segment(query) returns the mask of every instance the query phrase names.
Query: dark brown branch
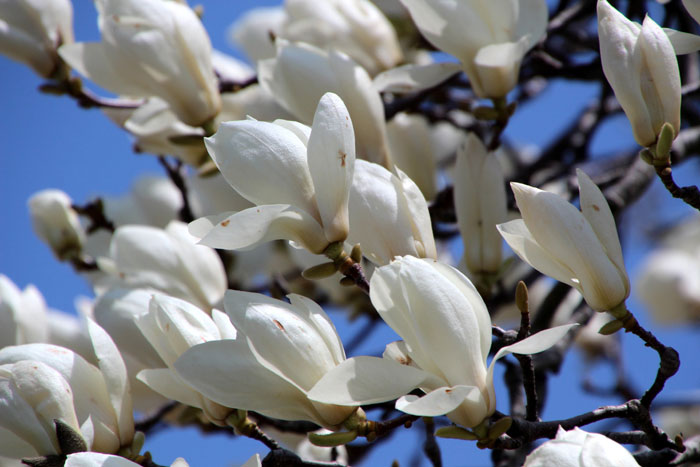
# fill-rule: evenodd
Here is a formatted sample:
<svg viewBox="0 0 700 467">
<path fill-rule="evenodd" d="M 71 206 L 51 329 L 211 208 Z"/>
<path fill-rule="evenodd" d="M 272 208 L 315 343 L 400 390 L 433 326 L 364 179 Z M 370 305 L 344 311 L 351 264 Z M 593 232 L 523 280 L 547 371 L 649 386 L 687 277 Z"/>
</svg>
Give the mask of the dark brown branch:
<svg viewBox="0 0 700 467">
<path fill-rule="evenodd" d="M 89 235 L 100 229 L 104 229 L 110 232 L 115 232 L 115 224 L 105 216 L 104 209 L 104 204 L 102 198 L 96 198 L 96 199 L 82 206 L 75 204 L 71 206 L 78 214 L 88 218 L 90 222 L 90 224 L 86 230 Z"/>
<path fill-rule="evenodd" d="M 432 418 L 424 417 L 423 420 L 425 428 L 426 439 L 423 444 L 423 451 L 430 462 L 432 463 L 433 467 L 442 467 L 442 462 L 440 448 L 436 440 L 434 431 L 435 427 L 435 424 Z"/>
<path fill-rule="evenodd" d="M 188 191 L 183 173 L 184 168 L 182 162 L 178 160 L 173 164 L 169 163 L 167 159 L 163 156 L 159 156 L 158 159 L 160 163 L 165 169 L 171 181 L 178 189 L 180 191 L 183 203 L 182 207 L 179 212 L 179 216 L 180 220 L 187 223 L 194 220 L 194 216 L 189 202 Z"/>
</svg>

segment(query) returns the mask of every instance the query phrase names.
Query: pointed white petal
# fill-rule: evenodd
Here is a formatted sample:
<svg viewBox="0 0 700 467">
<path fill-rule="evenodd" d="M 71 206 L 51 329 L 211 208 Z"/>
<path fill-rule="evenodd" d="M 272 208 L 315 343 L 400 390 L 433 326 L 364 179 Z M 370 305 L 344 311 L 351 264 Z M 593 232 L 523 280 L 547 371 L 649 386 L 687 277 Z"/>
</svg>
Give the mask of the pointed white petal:
<svg viewBox="0 0 700 467">
<path fill-rule="evenodd" d="M 436 86 L 462 70 L 458 63 L 432 63 L 427 65 L 414 65 L 412 64 L 396 67 L 381 73 L 374 78 L 373 83 L 374 88 L 379 92 L 405 93 L 412 92 L 418 92 Z"/>
<path fill-rule="evenodd" d="M 214 215 L 207 216 L 196 219 L 188 224 L 188 230 L 190 234 L 196 238 L 201 239 L 205 237 L 216 225 L 235 214 L 236 214 L 235 210 Z"/>
<path fill-rule="evenodd" d="M 308 393 L 310 399 L 324 403 L 350 406 L 377 403 L 395 399 L 425 384 L 429 381 L 435 383 L 436 378 L 428 373 L 417 368 L 399 364 L 392 360 L 374 357 L 360 356 L 345 361 L 324 375 Z"/>
<path fill-rule="evenodd" d="M 287 205 L 262 205 L 241 211 L 223 220 L 213 227 L 205 237 L 201 239 L 200 243 L 214 248 L 229 249 L 250 249 L 261 243 L 282 239 L 292 240 L 300 244 L 313 253 L 321 253 L 328 244 L 321 226 L 311 215 L 293 206 Z"/>
<path fill-rule="evenodd" d="M 622 255 L 622 251 L 618 235 L 615 221 L 609 206 L 602 192 L 594 182 L 581 170 L 577 168 L 577 173 L 579 185 L 581 210 L 595 232 L 610 258 L 623 274 L 625 270 L 625 267 Z"/>
<path fill-rule="evenodd" d="M 309 324 L 315 327 L 318 332 L 323 338 L 328 348 L 331 352 L 334 358 L 335 363 L 338 364 L 345 360 L 346 356 L 342 342 L 332 321 L 322 308 L 317 303 L 310 299 L 301 295 L 293 294 L 289 294 L 288 298 L 293 306 L 302 313 L 300 316 L 304 317 Z"/>
<path fill-rule="evenodd" d="M 668 28 L 663 28 L 664 33 L 665 32 L 672 44 L 676 55 L 684 55 L 696 52 L 696 51 L 700 50 L 700 36 Z"/>
<path fill-rule="evenodd" d="M 308 164 L 315 189 L 316 201 L 326 236 L 329 242 L 342 241 L 346 238 L 349 230 L 348 207 L 348 197 L 354 171 L 355 155 L 355 139 L 353 127 L 348 111 L 343 102 L 336 94 L 326 93 L 321 97 L 314 118 L 308 145 Z"/>
<path fill-rule="evenodd" d="M 117 418 L 120 442 L 124 445 L 128 445 L 133 438 L 134 432 L 133 409 L 130 386 L 126 367 L 119 351 L 109 335 L 96 323 L 88 317 L 87 326 L 100 370 L 104 378 L 111 403 Z"/>
<path fill-rule="evenodd" d="M 579 285 L 575 277 L 574 272 L 558 261 L 537 243 L 521 218 L 498 225 L 497 227 L 500 233 L 511 248 L 521 259 L 542 273 L 559 281 L 567 284 L 578 289 Z"/>
<path fill-rule="evenodd" d="M 396 401 L 395 406 L 397 410 L 414 415 L 421 416 L 437 416 L 446 414 L 458 408 L 462 403 L 471 401 L 474 404 L 478 403 L 481 397 L 479 389 L 473 386 L 464 386 L 460 385 L 452 387 L 442 387 L 434 390 L 424 396 L 420 397 L 412 395 L 402 397 Z"/>
<path fill-rule="evenodd" d="M 315 215 L 315 206 L 312 201 L 314 195 L 313 184 L 308 169 L 306 148 L 295 133 L 282 126 L 267 122 L 246 120 L 223 123 L 212 137 L 205 139 L 205 144 L 210 154 L 228 183 L 245 198 L 258 205 L 265 204 L 288 203 Z"/>
<path fill-rule="evenodd" d="M 254 410 L 272 417 L 288 420 L 314 420 L 316 412 L 304 393 L 260 364 L 250 350 L 244 339 L 212 341 L 191 348 L 176 361 L 175 368 L 179 375 L 191 386 L 207 398 L 227 407 Z"/>
<path fill-rule="evenodd" d="M 397 167 L 394 168 L 398 178 L 392 178 L 396 182 L 401 182 L 396 184 L 398 192 L 404 194 L 400 201 L 401 202 L 405 201 L 405 208 L 411 221 L 412 230 L 415 241 L 420 245 L 419 252 L 420 256 L 426 258 L 437 259 L 437 253 L 432 230 L 432 224 L 426 200 L 416 183 Z"/>
<path fill-rule="evenodd" d="M 144 383 L 154 391 L 169 399 L 177 401 L 189 406 L 198 408 L 202 408 L 202 400 L 198 393 L 180 378 L 173 370 L 162 368 L 156 369 L 146 369 L 139 372 L 137 378 Z"/>
</svg>

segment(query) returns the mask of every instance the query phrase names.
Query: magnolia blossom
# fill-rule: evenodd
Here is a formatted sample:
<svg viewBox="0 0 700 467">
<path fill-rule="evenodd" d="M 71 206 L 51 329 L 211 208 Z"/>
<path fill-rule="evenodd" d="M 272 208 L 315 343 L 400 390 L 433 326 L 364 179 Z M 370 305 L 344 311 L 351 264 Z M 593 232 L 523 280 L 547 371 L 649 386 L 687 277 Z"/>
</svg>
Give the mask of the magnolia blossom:
<svg viewBox="0 0 700 467">
<path fill-rule="evenodd" d="M 604 73 L 631 124 L 636 141 L 643 146 L 650 146 L 655 143 L 664 123 L 672 124 L 676 136 L 680 129 L 681 86 L 679 69 L 673 45 L 667 35 L 648 15 L 641 26 L 627 19 L 605 0 L 599 0 L 597 8 L 601 58 Z"/>
<path fill-rule="evenodd" d="M 209 310 L 220 301 L 227 287 L 227 278 L 222 262 L 216 252 L 206 246 L 194 244 L 197 240 L 188 233 L 186 225 L 178 221 L 172 221 L 164 230 L 147 226 L 129 225 L 117 228 L 111 240 L 109 257 L 97 260 L 101 270 L 111 273 L 111 279 L 105 282 L 109 285 L 119 284 L 129 287 L 150 287 L 167 293 L 173 296 L 187 300 L 205 310 Z"/>
<path fill-rule="evenodd" d="M 373 87 L 371 79 L 365 70 L 345 54 L 331 50 L 327 52 L 313 46 L 302 43 L 292 43 L 279 39 L 277 43 L 277 54 L 275 58 L 261 61 L 258 66 L 258 77 L 261 85 L 278 100 L 280 104 L 304 123 L 310 123 L 314 117 L 315 104 L 325 92 L 335 93 L 344 101 L 353 123 L 358 157 L 388 166 L 390 162 L 386 137 L 386 127 L 383 103 L 379 94 Z"/>
<path fill-rule="evenodd" d="M 78 355 L 67 349 L 49 344 L 30 344 L 6 347 L 0 350 L 0 433 L 3 447 L 14 445 L 7 439 L 19 439 L 15 447 L 24 451 L 19 454 L 25 456 L 26 449 L 31 448 L 35 451 L 31 455 L 58 454 L 53 419 L 60 419 L 82 436 L 90 450 L 115 454 L 119 449 L 131 445 L 134 433 L 134 426 L 130 390 L 125 366 L 116 347 L 105 331 L 92 321 L 88 321 L 88 328 L 99 365 L 94 366 Z M 13 453 L 0 453 L 12 457 Z"/>
<path fill-rule="evenodd" d="M 320 2 L 316 0 L 287 0 L 285 4 L 286 20 L 282 25 L 280 37 L 292 41 L 305 42 L 326 49 L 333 49 L 346 54 L 362 66 L 371 74 L 390 68 L 402 60 L 402 55 L 396 32 L 390 22 L 374 4 L 367 0 L 328 0 Z"/>
<path fill-rule="evenodd" d="M 353 405 L 381 402 L 398 398 L 396 408 L 407 413 L 420 416 L 446 415 L 454 422 L 467 427 L 477 426 L 497 409 L 492 375 L 495 361 L 509 353 L 530 354 L 544 351 L 566 334 L 571 325 L 546 330 L 512 345 L 500 348 L 488 368 L 486 362 L 491 345 L 491 322 L 488 311 L 478 292 L 469 280 L 456 269 L 433 260 L 406 256 L 376 270 L 371 280 L 370 295 L 373 304 L 384 321 L 404 339 L 388 345 L 382 358 L 358 357 L 347 360 L 324 376 L 308 394 L 313 400 L 331 403 Z M 425 396 L 404 395 L 417 387 L 426 392 Z"/>
<path fill-rule="evenodd" d="M 454 56 L 459 59 L 475 93 L 482 98 L 502 98 L 516 85 L 521 62 L 525 54 L 544 37 L 548 19 L 546 0 L 401 0 L 424 37 L 437 48 Z"/>
<path fill-rule="evenodd" d="M 49 245 L 59 260 L 69 259 L 79 254 L 82 248 L 85 235 L 76 211 L 72 209 L 72 201 L 68 195 L 59 190 L 47 189 L 34 194 L 29 200 L 28 204 L 33 227 L 35 232 L 45 243 Z"/>
<path fill-rule="evenodd" d="M 597 311 L 611 310 L 624 303 L 630 292 L 630 286 L 622 256 L 622 251 L 613 216 L 601 191 L 582 170 L 577 170 L 580 196 L 581 211 L 557 195 L 521 183 L 510 183 L 523 218 L 498 225 L 502 236 L 520 258 L 542 273 L 568 285 L 578 290 L 591 308 Z"/>
<path fill-rule="evenodd" d="M 59 50 L 61 57 L 72 67 L 100 86 L 118 94 L 137 97 L 157 96 L 165 100 L 181 121 L 191 126 L 199 126 L 216 116 L 220 109 L 221 103 L 211 57 L 212 48 L 208 35 L 197 15 L 186 5 L 178 2 L 161 0 L 98 0 L 96 4 L 99 14 L 98 24 L 102 34 L 102 43 L 77 43 L 62 46 Z"/>
<path fill-rule="evenodd" d="M 560 425 L 555 439 L 546 442 L 533 451 L 527 458 L 523 467 L 541 467 L 558 466 L 585 467 L 589 466 L 604 467 L 635 467 L 640 466 L 630 452 L 621 445 L 603 435 L 596 433 L 589 433 L 577 427 L 569 431 L 564 430 Z"/>
<path fill-rule="evenodd" d="M 162 295 L 153 295 L 150 301 L 148 311 L 135 317 L 135 321 L 143 336 L 157 353 L 160 363 L 138 372 L 138 378 L 152 389 L 166 397 L 203 410 L 212 422 L 221 425 L 231 410 L 204 397 L 181 378 L 174 370 L 174 365 L 178 357 L 191 347 L 209 341 L 217 341 L 221 339 L 235 339 L 236 331 L 223 313 L 215 309 L 211 316 L 189 303 L 179 299 Z"/>
<path fill-rule="evenodd" d="M 201 239 L 201 244 L 216 248 L 243 249 L 276 239 L 291 239 L 314 253 L 321 253 L 330 243 L 345 240 L 349 231 L 348 208 L 348 195 L 355 165 L 355 152 L 352 122 L 341 99 L 332 93 L 326 93 L 319 102 L 312 128 L 295 122 L 280 120 L 270 123 L 250 120 L 224 123 L 214 136 L 205 140 L 209 151 L 223 176 L 236 191 L 257 206 L 239 212 L 199 219 L 190 225 L 190 232 Z"/>
<path fill-rule="evenodd" d="M 0 348 L 11 345 L 48 341 L 48 331 L 46 323 L 47 308 L 43 297 L 37 288 L 29 284 L 24 290 L 20 290 L 9 278 L 4 275 L 0 274 Z"/>
<path fill-rule="evenodd" d="M 458 150 L 454 187 L 454 200 L 458 223 L 464 246 L 464 259 L 468 270 L 475 275 L 498 273 L 502 264 L 502 239 L 495 225 L 507 221 L 507 207 L 504 177 L 495 153 L 489 153 L 484 145 L 476 135 L 470 133 Z"/>
<path fill-rule="evenodd" d="M 345 351 L 333 324 L 321 307 L 303 296 L 290 294 L 288 303 L 259 294 L 228 290 L 224 302 L 225 309 L 238 333 L 235 340 L 212 341 L 191 348 L 176 361 L 175 367 L 181 377 L 204 396 L 225 406 L 256 411 L 270 417 L 286 420 L 308 420 L 328 428 L 335 428 L 355 411 L 355 407 L 344 407 L 311 401 L 307 396 L 312 387 L 329 371 L 345 360 Z"/>
<path fill-rule="evenodd" d="M 350 223 L 352 227 L 348 239 L 351 244 L 360 244 L 364 255 L 374 263 L 380 265 L 388 264 L 396 256 L 409 255 L 436 259 L 437 255 L 428 208 L 424 197 L 417 185 L 397 167 L 394 174 L 380 165 L 357 159 L 352 188 L 350 192 Z"/>
<path fill-rule="evenodd" d="M 57 70 L 60 60 L 56 51 L 61 44 L 69 44 L 73 42 L 73 12 L 70 0 L 0 0 L 0 53 L 8 56 L 13 59 L 28 65 L 43 77 L 49 77 Z"/>
</svg>

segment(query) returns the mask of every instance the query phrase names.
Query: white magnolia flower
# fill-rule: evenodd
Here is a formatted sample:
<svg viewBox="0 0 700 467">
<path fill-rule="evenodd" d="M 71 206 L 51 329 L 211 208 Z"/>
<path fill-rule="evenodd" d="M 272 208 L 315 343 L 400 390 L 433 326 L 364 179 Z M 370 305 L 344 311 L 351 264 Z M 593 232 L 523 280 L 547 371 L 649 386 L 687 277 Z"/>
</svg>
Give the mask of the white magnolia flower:
<svg viewBox="0 0 700 467">
<path fill-rule="evenodd" d="M 190 302 L 205 310 L 209 310 L 221 300 L 227 287 L 226 274 L 221 260 L 215 251 L 205 246 L 196 244 L 196 239 L 187 232 L 187 226 L 179 221 L 172 221 L 165 229 L 136 225 L 128 225 L 117 228 L 111 241 L 109 258 L 101 258 L 97 261 L 101 269 L 111 272 L 114 282 L 131 288 L 142 287 L 150 287 Z"/>
<path fill-rule="evenodd" d="M 161 0 L 98 0 L 96 4 L 99 14 L 98 22 L 102 35 L 102 41 L 97 43 L 78 43 L 62 46 L 59 50 L 61 57 L 72 67 L 100 86 L 120 95 L 139 97 L 157 96 L 165 100 L 181 121 L 191 126 L 199 126 L 216 116 L 220 109 L 221 103 L 211 57 L 212 50 L 210 40 L 199 18 L 187 5 L 178 2 Z"/>
<path fill-rule="evenodd" d="M 395 175 L 380 165 L 357 159 L 352 188 L 350 192 L 350 222 L 351 228 L 348 240 L 350 244 L 360 244 L 364 255 L 374 263 L 380 265 L 386 265 L 397 256 L 409 255 L 436 259 L 437 255 L 430 217 L 426 201 L 417 185 L 397 167 Z"/>
<path fill-rule="evenodd" d="M 270 417 L 286 420 L 308 420 L 331 429 L 336 427 L 355 411 L 355 407 L 344 407 L 311 401 L 307 396 L 309 390 L 329 371 L 345 360 L 345 353 L 339 337 L 330 319 L 316 303 L 302 296 L 290 294 L 288 303 L 259 294 L 229 290 L 223 304 L 238 334 L 235 340 L 212 341 L 191 348 L 176 361 L 175 367 L 181 377 L 206 397 L 225 406 L 256 411 Z"/>
<path fill-rule="evenodd" d="M 190 224 L 190 233 L 202 239 L 200 243 L 216 248 L 244 249 L 276 239 L 293 240 L 313 253 L 321 253 L 330 243 L 345 240 L 349 231 L 348 208 L 348 195 L 355 165 L 355 152 L 352 122 L 341 99 L 332 93 L 326 93 L 319 102 L 312 128 L 295 122 L 279 120 L 271 123 L 250 120 L 224 123 L 214 136 L 205 140 L 209 151 L 224 177 L 235 190 L 257 206 L 238 212 L 200 219 Z"/>
<path fill-rule="evenodd" d="M 533 451 L 527 458 L 523 467 L 539 467 L 560 466 L 583 467 L 587 466 L 606 467 L 635 467 L 640 466 L 630 452 L 621 445 L 603 435 L 596 433 L 589 433 L 576 427 L 568 432 L 559 426 L 556 438 L 546 442 Z"/>
<path fill-rule="evenodd" d="M 423 115 L 400 112 L 391 119 L 387 126 L 387 134 L 394 163 L 399 168 L 416 183 L 427 200 L 432 200 L 436 193 L 436 178 L 437 168 L 431 145 L 431 128 Z"/>
<path fill-rule="evenodd" d="M 329 92 L 335 93 L 343 100 L 353 122 L 356 139 L 357 156 L 386 166 L 391 163 L 386 138 L 386 127 L 383 103 L 379 94 L 373 87 L 371 79 L 365 70 L 345 54 L 331 50 L 327 52 L 313 46 L 302 43 L 292 43 L 279 39 L 277 43 L 277 54 L 275 58 L 261 61 L 258 66 L 258 76 L 261 86 L 277 99 L 280 104 L 304 123 L 310 123 L 314 117 L 315 106 L 323 94 Z"/>
<path fill-rule="evenodd" d="M 545 350 L 558 341 L 572 326 L 563 326 L 547 330 L 499 350 L 488 367 L 486 362 L 491 345 L 491 322 L 488 311 L 477 290 L 467 278 L 456 269 L 433 260 L 406 256 L 376 270 L 371 280 L 370 295 L 373 304 L 381 316 L 404 340 L 387 345 L 384 358 L 358 357 L 347 360 L 322 378 L 308 395 L 314 400 L 330 403 L 352 405 L 374 403 L 396 399 L 396 409 L 418 416 L 431 416 L 446 415 L 454 422 L 467 427 L 474 427 L 496 411 L 496 402 L 493 381 L 494 362 L 509 353 L 530 354 Z M 427 394 L 421 397 L 406 394 L 418 387 Z"/>
<path fill-rule="evenodd" d="M 393 67 L 403 59 L 396 32 L 390 22 L 376 6 L 367 0 L 287 0 L 285 4 L 286 20 L 282 25 L 279 37 L 292 41 L 305 42 L 327 50 L 332 49 L 346 54 L 362 66 L 373 76 L 379 71 Z"/>
<path fill-rule="evenodd" d="M 6 55 L 33 68 L 41 77 L 49 77 L 57 70 L 60 60 L 56 51 L 61 44 L 69 44 L 73 42 L 73 12 L 70 0 L 0 0 L 0 54 Z"/>
<path fill-rule="evenodd" d="M 507 221 L 507 204 L 504 178 L 496 154 L 488 152 L 485 146 L 477 136 L 470 132 L 458 150 L 456 167 L 454 177 L 454 197 L 455 209 L 464 247 L 464 257 L 467 268 L 474 275 L 498 273 L 502 264 L 502 239 L 495 225 Z"/>
<path fill-rule="evenodd" d="M 582 212 L 557 195 L 521 183 L 511 183 L 522 218 L 497 226 L 502 236 L 520 258 L 542 273 L 568 285 L 578 290 L 591 308 L 597 311 L 611 310 L 624 303 L 630 292 L 630 288 L 614 218 L 601 191 L 583 171 L 577 170 Z"/>
<path fill-rule="evenodd" d="M 482 98 L 503 98 L 516 85 L 521 62 L 525 54 L 544 37 L 548 19 L 546 0 L 400 0 L 409 11 L 414 22 L 425 38 L 439 49 L 452 55 L 459 59 L 475 93 Z"/>
<path fill-rule="evenodd" d="M 51 442 L 51 432 L 55 432 L 52 419 L 59 418 L 81 434 L 90 450 L 114 454 L 122 447 L 130 446 L 134 433 L 134 425 L 130 389 L 125 366 L 116 347 L 105 331 L 92 321 L 88 320 L 88 328 L 99 366 L 94 366 L 78 355 L 68 349 L 48 344 L 30 344 L 6 347 L 0 350 L 0 409 L 3 413 L 0 417 L 0 426 L 25 441 L 17 446 L 25 449 L 29 443 L 36 451 L 35 455 L 54 454 L 57 446 Z M 7 433 L 3 431 L 0 435 L 4 437 Z M 27 402 L 36 408 L 28 407 Z"/>
<path fill-rule="evenodd" d="M 236 331 L 223 313 L 214 309 L 211 316 L 189 303 L 179 299 L 162 295 L 152 295 L 147 312 L 134 317 L 137 325 L 145 339 L 156 352 L 160 363 L 138 372 L 138 378 L 152 389 L 166 397 L 203 410 L 212 422 L 223 425 L 226 416 L 232 411 L 206 398 L 183 380 L 174 370 L 175 361 L 187 350 L 193 346 L 209 341 L 217 341 L 221 339 L 235 339 Z"/>
<path fill-rule="evenodd" d="M 83 246 L 85 234 L 76 211 L 72 209 L 72 201 L 68 195 L 59 190 L 47 189 L 39 192 L 30 197 L 28 204 L 33 227 L 35 232 L 45 243 L 49 245 L 59 260 L 66 260 L 79 254 Z"/>
<path fill-rule="evenodd" d="M 663 324 L 697 323 L 700 319 L 700 250 L 696 248 L 695 254 L 679 249 L 663 249 L 655 252 L 647 258 L 637 279 L 636 293 L 645 304 L 656 321 Z"/>
<path fill-rule="evenodd" d="M 635 139 L 641 146 L 650 146 L 655 143 L 664 123 L 672 124 L 676 136 L 680 129 L 681 84 L 679 69 L 673 44 L 667 35 L 648 15 L 641 26 L 629 20 L 605 0 L 599 0 L 597 5 L 598 19 L 598 30 L 603 71 L 632 126 Z"/>
</svg>

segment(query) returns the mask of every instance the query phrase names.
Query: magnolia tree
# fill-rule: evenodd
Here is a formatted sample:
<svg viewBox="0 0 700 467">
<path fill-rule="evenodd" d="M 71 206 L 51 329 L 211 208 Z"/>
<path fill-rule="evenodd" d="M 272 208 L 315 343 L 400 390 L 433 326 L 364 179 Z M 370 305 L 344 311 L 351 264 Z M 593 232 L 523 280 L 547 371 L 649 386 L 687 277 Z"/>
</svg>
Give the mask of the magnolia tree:
<svg viewBox="0 0 700 467">
<path fill-rule="evenodd" d="M 658 409 L 673 399 L 663 390 L 682 362 L 671 332 L 661 338 L 654 322 L 628 304 L 631 292 L 642 298 L 660 322 L 695 323 L 700 316 L 700 260 L 698 220 L 655 233 L 660 246 L 634 281 L 627 272 L 617 222 L 630 210 L 646 224 L 659 225 L 654 210 L 635 210 L 635 201 L 660 179 L 663 202 L 700 210 L 700 193 L 695 186 L 678 186 L 673 169 L 700 152 L 698 36 L 691 34 L 700 19 L 700 1 L 640 2 L 513 0 L 288 0 L 279 7 L 250 10 L 230 28 L 230 38 L 249 58 L 248 64 L 212 49 L 202 10 L 174 0 L 94 0 L 101 40 L 89 42 L 74 34 L 70 0 L 0 0 L 0 52 L 32 68 L 42 79 L 39 91 L 72 99 L 98 120 L 106 117 L 132 137 L 134 151 L 156 156 L 164 176 L 138 179 L 126 196 L 77 199 L 55 188 L 37 192 L 27 202 L 35 234 L 92 287 L 94 299 L 82 301 L 78 316 L 49 311 L 40 292 L 30 284 L 23 291 L 5 275 L 0 280 L 0 465 L 158 467 L 160 452 L 143 452 L 144 443 L 157 426 L 195 426 L 203 432 L 232 434 L 230 453 L 244 436 L 260 443 L 248 466 L 361 465 L 375 450 L 404 448 L 381 441 L 414 430 L 425 440 L 412 462 L 441 466 L 445 442 L 464 462 L 475 449 L 489 450 L 494 466 L 585 465 L 589 466 L 678 465 L 700 461 L 697 412 L 684 400 L 671 408 L 687 417 L 684 425 Z M 551 130 L 563 116 L 544 110 L 535 117 L 545 145 L 534 149 L 513 143 L 508 130 L 521 111 L 543 99 L 550 85 L 577 81 L 594 84 L 594 98 L 560 133 Z M 618 403 L 600 406 L 569 400 L 570 416 L 552 419 L 542 415 L 561 382 L 553 378 L 577 346 L 590 366 L 611 365 L 616 375 L 604 379 L 578 375 L 584 390 Z M 635 139 L 617 153 L 594 157 L 591 141 L 610 120 L 625 115 Z M 640 382 L 629 378 L 626 350 L 654 349 L 641 360 L 653 376 Z M 384 350 L 368 356 L 356 350 L 375 328 L 391 329 L 401 340 L 376 342 Z M 343 343 L 333 321 L 356 319 L 368 323 Z"/>
</svg>

